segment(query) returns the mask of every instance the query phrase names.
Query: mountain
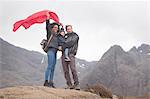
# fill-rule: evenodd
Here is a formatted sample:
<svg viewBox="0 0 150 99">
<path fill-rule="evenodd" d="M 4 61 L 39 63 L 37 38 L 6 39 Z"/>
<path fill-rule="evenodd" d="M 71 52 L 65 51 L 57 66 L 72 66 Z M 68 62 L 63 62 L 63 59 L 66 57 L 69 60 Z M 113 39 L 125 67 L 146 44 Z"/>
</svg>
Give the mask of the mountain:
<svg viewBox="0 0 150 99">
<path fill-rule="evenodd" d="M 7 42 L 0 38 L 0 80 L 0 88 L 13 86 L 24 85 L 43 85 L 44 79 L 44 73 L 47 66 L 47 56 L 38 52 L 34 51 L 30 51 L 19 47 L 17 47 Z M 63 74 L 62 68 L 61 61 L 59 58 L 57 61 L 55 72 L 54 81 L 56 86 L 59 87 L 64 87 L 65 85 L 65 80 Z M 83 78 L 83 75 L 84 77 L 86 73 L 83 71 L 90 71 L 91 66 L 95 64 L 97 62 L 88 62 L 84 60 L 78 59 L 76 59 L 77 69 L 79 77 L 79 79 Z"/>
<path fill-rule="evenodd" d="M 142 45 L 136 48 L 136 47 L 131 48 L 129 51 L 125 51 L 120 47 L 122 46 L 116 45 L 112 46 L 102 57 L 98 62 L 94 61 L 93 62 L 89 62 L 85 60 L 80 59 L 76 59 L 76 61 L 77 69 L 82 88 L 87 87 L 87 84 L 91 86 L 97 84 L 102 84 L 112 90 L 113 94 L 119 95 L 122 96 L 135 96 L 139 95 L 140 96 L 150 92 L 150 45 L 146 44 L 142 44 Z M 14 86 L 31 85 L 29 86 L 38 85 L 43 85 L 44 79 L 44 72 L 47 66 L 47 56 L 38 52 L 34 51 L 30 51 L 19 47 L 17 47 L 7 42 L 0 38 L 0 88 L 10 87 Z M 59 58 L 57 61 L 55 72 L 54 80 L 56 87 L 60 88 L 65 87 L 65 81 L 61 64 L 61 60 Z"/>
<path fill-rule="evenodd" d="M 111 89 L 113 93 L 118 95 L 125 96 L 136 96 L 145 94 L 149 92 L 150 92 L 150 45 L 144 44 L 143 44 L 137 48 L 135 47 L 134 47 L 130 50 L 126 52 L 120 47 L 122 46 L 116 45 L 112 46 L 102 57 L 98 62 L 96 66 L 92 69 L 90 73 L 88 74 L 82 79 L 81 84 L 82 87 L 86 87 L 87 83 L 89 85 L 97 84 L 95 83 L 100 83 Z"/>
</svg>

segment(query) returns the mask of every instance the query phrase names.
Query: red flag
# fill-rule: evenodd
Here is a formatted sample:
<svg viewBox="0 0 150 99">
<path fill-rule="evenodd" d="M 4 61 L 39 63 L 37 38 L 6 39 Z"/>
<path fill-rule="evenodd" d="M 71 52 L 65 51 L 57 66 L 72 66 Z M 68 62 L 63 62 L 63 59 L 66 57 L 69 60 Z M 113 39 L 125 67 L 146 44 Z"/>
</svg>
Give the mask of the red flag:
<svg viewBox="0 0 150 99">
<path fill-rule="evenodd" d="M 55 22 L 59 23 L 59 19 L 56 13 L 52 12 L 48 10 L 43 10 L 45 11 L 36 12 L 38 13 L 33 14 L 25 19 L 23 20 L 18 21 L 13 25 L 13 29 L 14 33 L 20 26 L 22 26 L 26 29 L 30 27 L 32 25 L 36 23 L 41 23 L 45 22 L 47 17 L 46 14 L 48 12 L 50 16 L 50 19 L 54 20 Z"/>
</svg>

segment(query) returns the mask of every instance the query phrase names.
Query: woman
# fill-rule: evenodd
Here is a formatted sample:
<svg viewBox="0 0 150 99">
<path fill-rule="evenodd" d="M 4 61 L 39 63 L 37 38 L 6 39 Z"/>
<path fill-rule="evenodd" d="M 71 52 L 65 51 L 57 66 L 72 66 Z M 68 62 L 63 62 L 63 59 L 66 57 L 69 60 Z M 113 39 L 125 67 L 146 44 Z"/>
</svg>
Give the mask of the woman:
<svg viewBox="0 0 150 99">
<path fill-rule="evenodd" d="M 54 72 L 57 58 L 56 53 L 57 55 L 57 51 L 59 47 L 58 48 L 58 43 L 57 34 L 59 30 L 59 25 L 56 23 L 51 23 L 50 25 L 49 20 L 49 14 L 47 13 L 46 27 L 47 35 L 47 40 L 49 40 L 50 36 L 53 35 L 53 36 L 49 45 L 46 46 L 48 46 L 48 50 L 47 54 L 48 58 L 48 64 L 47 68 L 45 72 L 45 79 L 44 86 L 46 86 L 50 87 L 55 88 L 53 81 Z"/>
</svg>

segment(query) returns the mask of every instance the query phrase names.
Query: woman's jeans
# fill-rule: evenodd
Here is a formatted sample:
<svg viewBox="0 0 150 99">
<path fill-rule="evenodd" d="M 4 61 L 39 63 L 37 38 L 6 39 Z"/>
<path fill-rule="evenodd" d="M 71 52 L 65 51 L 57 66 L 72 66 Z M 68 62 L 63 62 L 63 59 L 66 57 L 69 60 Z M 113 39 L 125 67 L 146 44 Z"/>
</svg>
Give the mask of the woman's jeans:
<svg viewBox="0 0 150 99">
<path fill-rule="evenodd" d="M 47 54 L 48 58 L 48 64 L 47 68 L 45 72 L 45 80 L 53 81 L 54 72 L 57 58 L 56 54 L 57 53 L 51 50 L 48 50 Z"/>
</svg>

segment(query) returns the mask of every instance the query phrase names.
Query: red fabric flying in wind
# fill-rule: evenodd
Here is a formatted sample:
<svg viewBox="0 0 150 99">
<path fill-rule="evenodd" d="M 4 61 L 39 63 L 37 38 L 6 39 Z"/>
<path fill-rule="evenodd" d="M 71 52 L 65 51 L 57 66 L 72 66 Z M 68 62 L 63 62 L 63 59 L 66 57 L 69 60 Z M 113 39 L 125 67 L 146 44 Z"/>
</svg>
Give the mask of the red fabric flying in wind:
<svg viewBox="0 0 150 99">
<path fill-rule="evenodd" d="M 27 29 L 32 25 L 36 23 L 41 23 L 45 22 L 47 17 L 46 14 L 48 12 L 50 16 L 50 19 L 54 20 L 55 22 L 59 23 L 59 19 L 56 13 L 52 12 L 48 10 L 43 10 L 45 11 L 36 12 L 38 13 L 33 14 L 25 19 L 23 20 L 18 21 L 13 25 L 13 29 L 14 33 L 20 26 L 22 26 L 26 29 Z"/>
</svg>

